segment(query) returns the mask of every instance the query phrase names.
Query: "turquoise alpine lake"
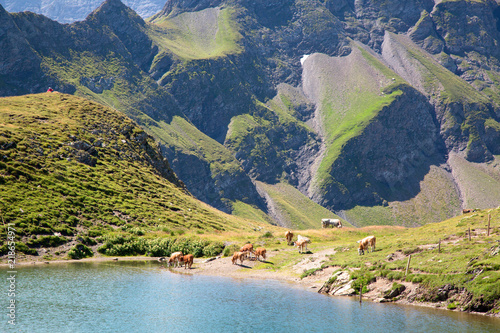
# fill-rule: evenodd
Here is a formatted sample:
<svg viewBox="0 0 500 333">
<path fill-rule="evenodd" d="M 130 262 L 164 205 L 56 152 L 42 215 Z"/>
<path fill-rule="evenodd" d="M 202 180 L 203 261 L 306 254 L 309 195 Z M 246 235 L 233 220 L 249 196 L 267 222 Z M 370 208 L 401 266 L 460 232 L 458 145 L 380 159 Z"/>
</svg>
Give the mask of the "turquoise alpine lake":
<svg viewBox="0 0 500 333">
<path fill-rule="evenodd" d="M 477 315 L 418 307 L 366 302 L 361 303 L 353 298 L 330 297 L 309 291 L 293 284 L 269 280 L 238 279 L 197 275 L 176 274 L 160 268 L 158 262 L 117 262 L 56 264 L 17 267 L 15 285 L 15 326 L 8 323 L 8 269 L 2 269 L 4 279 L 1 301 L 2 314 L 1 332 L 158 332 L 395 332 L 498 332 L 500 328 L 500 319 Z"/>
</svg>

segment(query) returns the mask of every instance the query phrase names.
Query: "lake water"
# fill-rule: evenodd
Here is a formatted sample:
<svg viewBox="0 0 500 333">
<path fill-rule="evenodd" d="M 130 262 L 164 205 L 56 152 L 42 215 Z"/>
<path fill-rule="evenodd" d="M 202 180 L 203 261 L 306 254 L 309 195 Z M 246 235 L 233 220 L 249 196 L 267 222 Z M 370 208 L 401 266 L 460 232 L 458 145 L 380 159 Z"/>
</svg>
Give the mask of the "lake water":
<svg viewBox="0 0 500 333">
<path fill-rule="evenodd" d="M 16 327 L 8 325 L 7 270 L 2 270 L 1 308 L 3 312 L 0 327 L 1 332 L 191 332 L 400 332 L 500 332 L 500 319 L 441 310 L 365 302 L 361 305 L 355 299 L 330 297 L 305 290 L 294 285 L 270 280 L 255 280 L 174 274 L 165 270 L 159 270 L 157 262 L 107 262 L 99 263 L 56 264 L 43 266 L 17 267 L 16 284 Z"/>
</svg>

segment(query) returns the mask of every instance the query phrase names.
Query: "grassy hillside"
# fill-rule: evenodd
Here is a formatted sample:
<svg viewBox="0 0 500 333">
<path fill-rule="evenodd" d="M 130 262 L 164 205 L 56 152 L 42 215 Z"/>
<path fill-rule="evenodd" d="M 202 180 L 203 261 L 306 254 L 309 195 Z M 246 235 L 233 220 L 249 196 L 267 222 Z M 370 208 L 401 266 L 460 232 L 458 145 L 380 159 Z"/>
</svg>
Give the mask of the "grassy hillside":
<svg viewBox="0 0 500 333">
<path fill-rule="evenodd" d="M 300 234 L 309 237 L 312 241 L 307 248 L 311 251 L 305 255 L 293 250 L 289 250 L 280 233 L 273 232 L 272 237 L 266 238 L 253 238 L 253 241 L 272 249 L 273 257 L 252 268 L 253 273 L 256 269 L 271 270 L 303 278 L 310 276 L 314 280 L 317 273 L 333 266 L 333 275 L 320 280 L 326 285 L 335 284 L 338 271 L 346 271 L 350 274 L 352 292 L 357 294 L 362 286 L 364 295 L 374 289 L 384 281 L 390 286 L 404 284 L 408 287 L 413 283 L 420 287 L 410 294 L 388 300 L 393 301 L 400 300 L 415 304 L 422 302 L 434 303 L 435 308 L 459 309 L 465 311 L 489 312 L 497 315 L 500 310 L 500 247 L 498 241 L 500 233 L 500 208 L 478 211 L 436 223 L 432 223 L 416 228 L 371 226 L 362 228 L 350 228 L 319 230 L 301 230 Z M 358 255 L 358 240 L 373 234 L 376 238 L 376 250 L 362 256 Z M 297 263 L 312 262 L 312 253 L 316 257 L 314 268 L 296 272 Z M 322 260 L 318 256 L 325 251 L 332 253 Z M 486 236 L 488 219 L 490 219 L 490 236 Z M 406 269 L 410 254 L 411 260 L 407 276 Z M 381 293 L 374 298 L 381 298 L 385 295 Z M 469 242 L 468 231 L 470 227 L 471 239 Z"/>
<path fill-rule="evenodd" d="M 373 228 L 358 233 L 357 237 L 372 234 L 377 237 L 377 250 L 362 257 L 354 251 L 343 252 L 332 256 L 328 265 L 361 268 L 352 276 L 357 278 L 357 285 L 367 285 L 370 280 L 378 277 L 398 281 L 409 281 L 420 283 L 428 289 L 419 300 L 435 302 L 446 300 L 449 308 L 461 306 L 464 310 L 477 311 L 482 307 L 498 309 L 500 296 L 500 262 L 498 238 L 500 223 L 500 209 L 484 210 L 456 217 L 440 223 L 428 224 L 420 228 L 399 230 L 395 229 Z M 438 289 L 450 284 L 451 288 L 458 291 L 454 297 L 440 299 Z M 345 243 L 345 239 L 335 242 L 336 249 L 353 248 L 353 243 Z M 405 271 L 409 255 L 412 255 L 409 273 L 405 278 Z M 491 219 L 490 222 L 492 229 L 488 238 L 486 228 L 489 215 Z M 470 242 L 467 233 L 470 227 L 472 236 Z"/>
<path fill-rule="evenodd" d="M 324 218 L 340 218 L 325 208 L 315 203 L 292 186 L 285 183 L 280 183 L 271 185 L 259 182 L 258 187 L 268 195 L 270 199 L 271 213 L 274 217 L 279 219 L 280 225 L 293 229 L 316 229 L 321 228 L 321 220 Z M 349 227 L 351 224 L 343 220 L 343 225 Z"/>
<path fill-rule="evenodd" d="M 185 151 L 188 154 L 196 155 L 199 159 L 207 161 L 210 165 L 211 172 L 214 176 L 226 172 L 233 173 L 242 172 L 241 167 L 232 154 L 219 143 L 204 134 L 184 118 L 175 116 L 170 123 L 160 122 L 155 126 L 150 127 L 150 131 L 169 149 Z"/>
<path fill-rule="evenodd" d="M 474 103 L 488 103 L 488 99 L 465 81 L 445 68 L 440 64 L 429 54 L 420 48 L 411 41 L 407 37 L 389 33 L 388 37 L 403 48 L 408 58 L 404 60 L 410 65 L 415 66 L 423 82 L 423 86 L 426 93 L 436 98 L 440 98 L 447 103 L 459 102 Z M 412 79 L 418 79 L 417 75 Z"/>
<path fill-rule="evenodd" d="M 234 14 L 235 10 L 229 7 L 222 9 L 217 7 L 213 8 L 209 8 L 196 12 L 188 12 L 172 17 L 168 17 L 162 16 L 151 21 L 150 30 L 150 36 L 161 48 L 184 60 L 205 59 L 242 52 L 242 47 L 237 43 L 242 37 L 239 32 L 240 26 L 231 18 Z"/>
<path fill-rule="evenodd" d="M 408 200 L 394 201 L 389 202 L 386 207 L 378 206 L 373 207 L 357 206 L 349 210 L 345 211 L 346 218 L 356 226 L 361 227 L 371 225 L 398 225 L 408 227 L 416 227 L 431 222 L 439 222 L 460 214 L 462 204 L 459 190 L 456 186 L 450 173 L 436 166 L 431 166 L 430 170 L 424 177 L 420 183 L 420 192 L 414 197 Z"/>
<path fill-rule="evenodd" d="M 326 148 L 326 152 L 317 170 L 313 186 L 323 186 L 331 181 L 330 170 L 332 165 L 339 155 L 346 142 L 360 134 L 383 107 L 391 104 L 402 91 L 392 88 L 403 82 L 401 78 L 385 66 L 373 55 L 357 44 L 353 43 L 353 50 L 351 54 L 345 57 L 331 57 L 321 54 L 314 54 L 304 62 L 304 90 L 307 96 L 317 103 L 319 109 Z"/>
<path fill-rule="evenodd" d="M 2 190 L 0 196 L 0 214 L 5 224 L 14 223 L 19 243 L 19 251 L 32 254 L 41 246 L 57 246 L 75 244 L 78 240 L 90 246 L 105 242 L 111 237 L 116 244 L 124 244 L 124 238 L 132 241 L 135 237 L 178 236 L 190 230 L 194 235 L 223 230 L 243 230 L 252 227 L 248 222 L 222 213 L 200 202 L 188 194 L 181 184 L 173 185 L 178 181 L 159 151 L 156 143 L 131 120 L 120 113 L 96 103 L 74 96 L 56 93 L 39 94 L 0 99 L 0 184 Z M 140 250 L 122 250 L 122 254 L 145 254 L 146 249 Z M 6 231 L 7 225 L 2 225 L 2 232 Z"/>
<path fill-rule="evenodd" d="M 455 178 L 462 194 L 463 206 L 467 208 L 484 208 L 495 205 L 500 197 L 500 173 L 499 175 L 500 166 L 497 158 L 490 163 L 484 164 L 478 164 L 469 162 L 463 158 L 455 154 L 450 154 L 449 163 L 452 167 Z"/>
</svg>

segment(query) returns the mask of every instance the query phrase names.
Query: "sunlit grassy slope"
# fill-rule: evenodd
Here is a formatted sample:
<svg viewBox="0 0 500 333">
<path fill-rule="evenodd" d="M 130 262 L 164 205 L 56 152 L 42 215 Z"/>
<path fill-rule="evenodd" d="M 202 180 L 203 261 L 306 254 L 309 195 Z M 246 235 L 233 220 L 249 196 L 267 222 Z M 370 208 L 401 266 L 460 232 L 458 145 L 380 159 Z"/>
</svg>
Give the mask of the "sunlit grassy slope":
<svg viewBox="0 0 500 333">
<path fill-rule="evenodd" d="M 231 18 L 234 14 L 234 9 L 230 8 L 221 9 L 216 7 L 214 8 L 209 8 L 196 12 L 188 12 L 180 14 L 174 17 L 159 17 L 152 20 L 151 25 L 150 36 L 160 47 L 185 60 L 212 58 L 229 54 L 239 53 L 243 48 L 237 43 L 242 37 L 239 32 L 240 26 Z"/>
<path fill-rule="evenodd" d="M 288 228 L 297 229 L 314 229 L 321 228 L 321 220 L 324 218 L 340 218 L 325 208 L 315 203 L 291 185 L 284 183 L 280 183 L 272 185 L 258 182 L 258 186 L 269 196 L 272 202 L 271 205 L 275 215 L 279 216 L 280 220 L 282 221 L 282 225 L 286 225 Z M 347 227 L 352 225 L 344 220 L 343 224 Z"/>
<path fill-rule="evenodd" d="M 167 234 L 189 230 L 198 232 L 230 230 L 243 230 L 250 227 L 247 221 L 222 213 L 195 199 L 182 188 L 173 184 L 160 175 L 169 172 L 168 162 L 164 162 L 155 142 L 131 120 L 122 114 L 99 104 L 74 96 L 56 93 L 43 94 L 4 98 L 0 99 L 0 212 L 4 222 L 15 224 L 18 236 L 27 239 L 39 235 L 51 235 L 57 232 L 69 237 L 77 235 L 94 237 L 124 229 L 137 228 L 143 234 L 149 231 L 162 231 Z M 171 179 L 175 182 L 175 176 L 170 174 Z"/>
</svg>

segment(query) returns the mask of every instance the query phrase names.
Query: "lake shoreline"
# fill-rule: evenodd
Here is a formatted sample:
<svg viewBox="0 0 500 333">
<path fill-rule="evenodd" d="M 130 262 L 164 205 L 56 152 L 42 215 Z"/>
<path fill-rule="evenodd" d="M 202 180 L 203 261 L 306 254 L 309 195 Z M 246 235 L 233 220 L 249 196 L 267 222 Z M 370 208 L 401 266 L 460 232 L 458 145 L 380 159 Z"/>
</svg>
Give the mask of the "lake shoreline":
<svg viewBox="0 0 500 333">
<path fill-rule="evenodd" d="M 255 259 L 247 260 L 242 264 L 232 264 L 231 257 L 199 258 L 195 260 L 191 270 L 182 267 L 174 268 L 167 268 L 158 261 L 158 257 L 135 256 L 127 257 L 109 257 L 99 256 L 85 259 L 47 260 L 28 261 L 16 262 L 15 266 L 54 265 L 77 263 L 89 263 L 135 261 L 145 261 L 158 262 L 158 269 L 167 270 L 174 274 L 215 276 L 239 279 L 249 279 L 264 280 L 269 279 L 289 283 L 308 291 L 318 293 L 328 278 L 341 267 L 326 267 L 302 279 L 299 274 L 309 268 L 304 262 L 309 261 L 306 257 L 299 263 L 279 270 L 255 268 L 263 262 Z M 469 312 L 461 311 L 458 307 L 454 310 L 443 307 L 444 303 L 417 302 L 411 301 L 406 296 L 394 301 L 386 301 L 389 303 L 422 307 L 473 314 L 495 318 L 500 318 L 500 314 L 493 314 L 477 312 Z M 377 279 L 376 283 L 370 284 L 370 292 L 363 295 L 362 301 L 381 302 L 380 294 L 391 286 L 393 282 L 386 279 Z M 360 297 L 357 295 L 330 295 L 326 293 L 320 293 L 326 296 L 343 297 Z M 327 250 L 316 253 L 318 258 L 331 253 Z M 403 283 L 414 291 L 419 284 Z M 0 268 L 8 268 L 8 264 L 2 263 Z M 271 252 L 268 260 L 274 256 Z M 264 261 L 265 264 L 271 261 Z"/>
</svg>

